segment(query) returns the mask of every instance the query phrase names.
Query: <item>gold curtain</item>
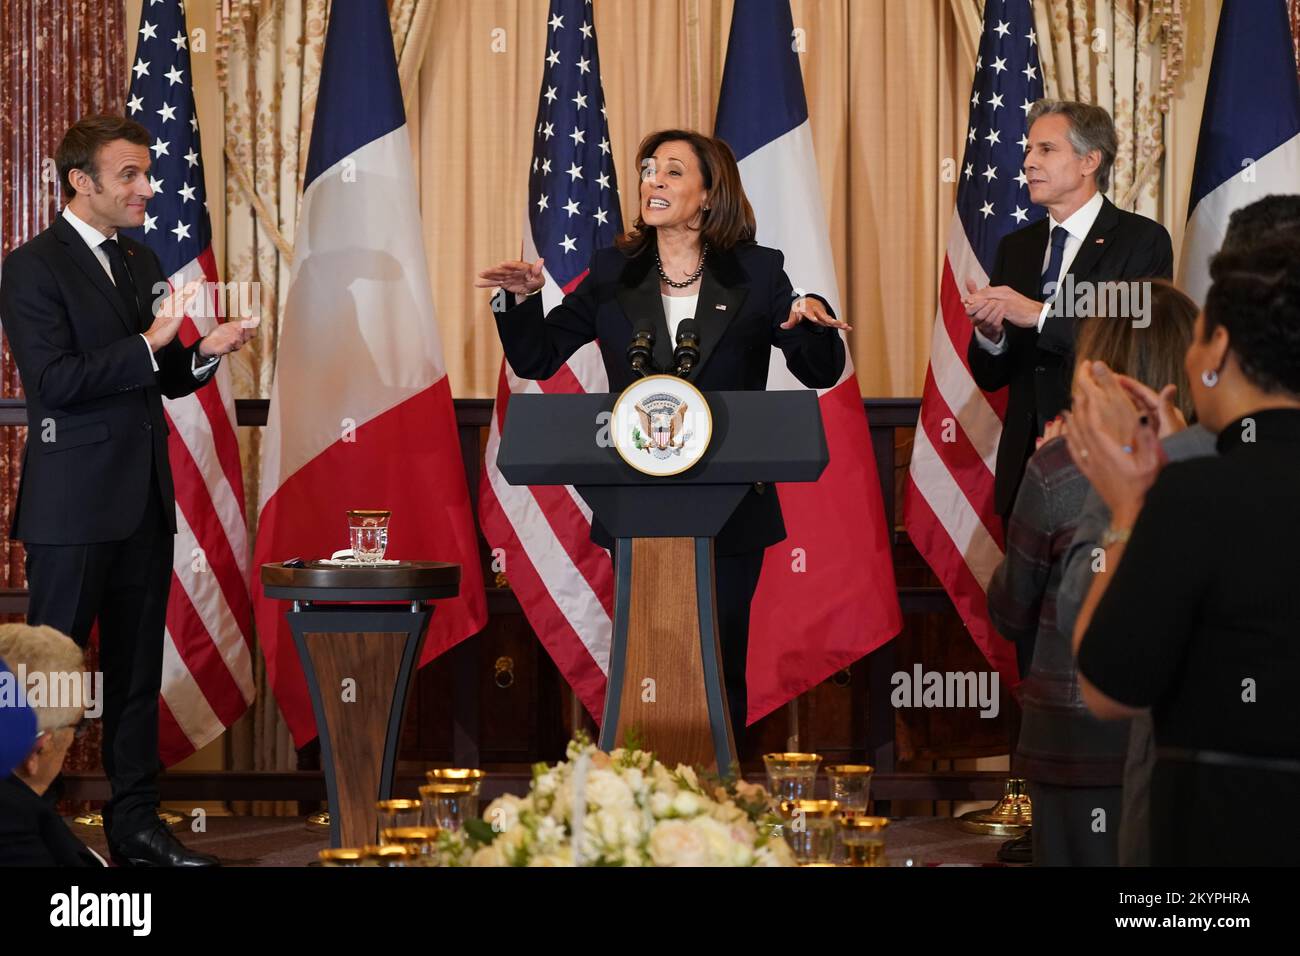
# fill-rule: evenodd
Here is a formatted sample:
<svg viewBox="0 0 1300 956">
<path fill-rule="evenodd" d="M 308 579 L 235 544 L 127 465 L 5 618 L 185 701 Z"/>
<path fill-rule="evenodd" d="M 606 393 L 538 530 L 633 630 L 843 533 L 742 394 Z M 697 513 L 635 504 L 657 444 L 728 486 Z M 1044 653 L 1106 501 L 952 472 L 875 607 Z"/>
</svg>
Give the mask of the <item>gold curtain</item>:
<svg viewBox="0 0 1300 956">
<path fill-rule="evenodd" d="M 1109 196 L 1118 206 L 1161 220 L 1168 212 L 1161 206 L 1164 151 L 1164 116 L 1182 65 L 1183 21 L 1177 0 L 1035 0 L 1035 16 L 1047 95 L 1054 98 L 1080 100 L 1105 107 L 1115 120 L 1120 149 L 1113 171 Z"/>
</svg>

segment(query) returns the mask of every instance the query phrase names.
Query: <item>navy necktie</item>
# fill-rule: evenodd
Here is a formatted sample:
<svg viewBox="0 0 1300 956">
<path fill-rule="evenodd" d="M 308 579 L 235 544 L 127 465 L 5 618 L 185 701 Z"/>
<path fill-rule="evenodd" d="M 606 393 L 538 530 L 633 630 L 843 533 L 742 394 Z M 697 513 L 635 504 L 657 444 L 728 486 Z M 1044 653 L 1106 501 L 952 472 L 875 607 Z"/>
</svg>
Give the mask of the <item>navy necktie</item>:
<svg viewBox="0 0 1300 956">
<path fill-rule="evenodd" d="M 136 297 L 134 283 L 119 244 L 115 238 L 107 238 L 100 244 L 100 249 L 104 251 L 109 261 L 110 269 L 115 286 L 133 326 L 139 326 L 139 306 Z"/>
<path fill-rule="evenodd" d="M 1046 269 L 1041 276 L 1040 295 L 1046 302 L 1050 292 L 1053 298 L 1060 280 L 1065 247 L 1069 234 L 1063 227 L 1058 225 L 1052 229 L 1050 238 L 1051 250 L 1049 261 Z"/>
</svg>

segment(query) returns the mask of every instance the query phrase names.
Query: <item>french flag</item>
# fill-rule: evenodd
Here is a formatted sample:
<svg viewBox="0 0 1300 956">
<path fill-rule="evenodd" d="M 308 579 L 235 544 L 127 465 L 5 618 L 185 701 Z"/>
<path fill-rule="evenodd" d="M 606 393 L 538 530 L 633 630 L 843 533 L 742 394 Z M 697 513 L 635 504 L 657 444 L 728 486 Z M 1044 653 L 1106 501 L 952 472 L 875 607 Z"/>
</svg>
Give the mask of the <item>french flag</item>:
<svg viewBox="0 0 1300 956">
<path fill-rule="evenodd" d="M 748 670 L 750 724 L 891 640 L 903 627 L 893 571 L 890 537 L 868 426 L 850 355 L 840 382 L 818 395 L 831 459 L 817 483 L 780 484 L 779 494 L 788 537 L 767 551 L 751 614 Z M 735 0 L 715 132 L 736 153 L 744 187 L 756 215 L 758 243 L 784 251 L 786 272 L 795 288 L 821 294 L 845 320 L 833 262 L 789 0 Z M 774 348 L 768 376 L 768 390 L 804 388 L 786 368 L 782 353 Z"/>
<path fill-rule="evenodd" d="M 1270 194 L 1300 193 L 1300 86 L 1285 0 L 1225 0 L 1221 12 L 1202 118 L 1188 207 L 1189 214 L 1180 263 L 1179 284 L 1197 303 L 1203 302 L 1210 285 L 1209 260 L 1220 248 L 1232 212 Z"/>
<path fill-rule="evenodd" d="M 347 510 L 378 507 L 392 511 L 388 558 L 453 562 L 462 566 L 460 596 L 437 603 L 420 664 L 426 663 L 486 624 L 486 611 L 477 540 L 429 282 L 408 133 L 385 0 L 350 0 L 331 6 L 289 287 L 279 335 L 268 423 L 263 433 L 259 520 L 254 566 L 295 557 L 319 558 L 348 545 Z M 299 748 L 316 735 L 310 698 L 281 604 L 265 598 L 255 582 L 257 628 L 276 700 Z"/>
</svg>

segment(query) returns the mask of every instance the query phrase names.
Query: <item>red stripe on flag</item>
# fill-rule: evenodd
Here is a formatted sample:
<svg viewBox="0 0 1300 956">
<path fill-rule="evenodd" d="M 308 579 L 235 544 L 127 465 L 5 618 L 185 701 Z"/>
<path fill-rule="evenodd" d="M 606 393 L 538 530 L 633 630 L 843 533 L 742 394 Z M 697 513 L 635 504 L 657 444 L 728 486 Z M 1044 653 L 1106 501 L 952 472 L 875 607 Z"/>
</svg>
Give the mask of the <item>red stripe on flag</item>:
<svg viewBox="0 0 1300 956">
<path fill-rule="evenodd" d="M 352 441 L 336 441 L 282 482 L 262 510 L 253 566 L 256 624 L 274 694 L 298 748 L 317 735 L 306 684 L 281 602 L 266 599 L 257 583 L 261 564 L 300 556 L 308 559 L 328 556 L 348 543 L 346 510 L 359 507 L 381 507 L 393 510 L 388 556 L 397 559 L 445 561 L 461 565 L 460 595 L 436 602 L 420 663 L 426 663 L 485 626 L 487 616 L 478 541 L 472 517 L 449 386 L 445 376 L 421 392 L 358 427 Z"/>
<path fill-rule="evenodd" d="M 565 615 L 554 601 L 527 555 L 485 474 L 481 480 L 479 501 L 480 519 L 485 535 L 495 548 L 501 548 L 505 552 L 507 575 L 527 620 L 578 698 L 597 722 L 601 719 L 607 679 Z"/>
<path fill-rule="evenodd" d="M 612 565 L 608 552 L 590 540 L 591 524 L 565 486 L 528 486 L 529 491 L 569 558 L 598 598 L 609 617 L 613 617 L 613 578 Z M 566 363 L 551 377 L 537 384 L 546 394 L 581 394 L 585 391 Z M 498 433 L 503 435 L 510 394 L 504 363 L 499 376 L 497 401 L 494 410 L 497 417 Z M 485 460 L 487 469 L 495 469 L 495 462 Z"/>
<path fill-rule="evenodd" d="M 994 477 L 947 404 L 934 381 L 932 369 L 927 367 L 925 388 L 918 427 L 923 428 L 936 454 L 981 520 L 982 524 L 1001 549 L 1003 545 L 1003 527 L 994 507 Z"/>
<path fill-rule="evenodd" d="M 182 440 L 175 425 L 169 424 L 171 431 L 168 440 L 177 503 L 203 551 L 207 565 L 218 581 L 221 590 L 247 644 L 251 647 L 251 605 L 248 592 L 229 539 L 218 517 L 209 486 Z"/>
<path fill-rule="evenodd" d="M 976 644 L 1010 689 L 1020 683 L 1014 646 L 997 633 L 988 616 L 986 594 L 909 473 L 904 492 L 905 520 L 912 543 L 933 570 L 952 600 L 956 609 Z"/>
<path fill-rule="evenodd" d="M 494 548 L 502 548 L 506 554 L 506 574 L 530 623 L 565 678 L 594 717 L 599 721 L 606 679 L 575 629 L 551 596 L 522 545 L 491 484 L 490 472 L 496 468 L 496 462 L 485 458 L 485 471 L 480 485 L 479 506 L 484 535 Z M 590 540 L 590 525 L 564 486 L 530 486 L 525 489 L 531 498 L 528 507 L 538 508 L 561 547 L 597 597 L 608 616 L 613 617 L 613 575 L 609 554 Z M 582 388 L 567 365 L 539 386 L 552 393 L 582 393 Z M 503 430 L 511 394 L 503 362 L 499 377 L 497 401 L 494 408 L 499 435 Z"/>
<path fill-rule="evenodd" d="M 237 438 L 231 423 L 231 418 L 218 389 L 214 386 L 202 387 L 194 394 L 208 421 L 217 458 L 238 503 L 240 516 L 246 513 L 246 508 L 242 474 Z M 210 246 L 202 252 L 197 259 L 205 278 L 210 282 L 217 282 L 217 271 L 212 251 Z M 191 318 L 186 316 L 177 335 L 187 347 L 199 339 L 199 330 Z"/>
<path fill-rule="evenodd" d="M 164 766 L 170 767 L 196 752 L 196 748 L 181 728 L 164 699 L 160 697 L 159 704 L 159 753 Z"/>
<path fill-rule="evenodd" d="M 970 320 L 965 311 L 952 269 L 951 261 L 945 257 L 942 273 L 940 292 L 940 313 L 943 318 L 943 327 L 947 332 L 954 350 L 959 357 L 966 375 L 973 382 L 968 356 L 969 343 L 974 334 Z M 1008 390 L 1004 388 L 991 393 L 984 393 L 987 400 L 1000 420 L 1005 418 Z M 934 334 L 941 334 L 941 330 L 936 326 Z M 924 395 L 928 397 L 930 393 L 926 391 Z"/>
<path fill-rule="evenodd" d="M 830 461 L 818 482 L 777 485 L 787 532 L 786 540 L 767 549 L 760 584 L 752 605 L 748 667 L 748 724 L 757 720 L 894 638 L 903 625 L 894 579 L 890 529 L 893 523 L 885 516 L 871 440 L 856 379 L 853 375 L 819 398 Z M 803 570 L 797 570 L 795 548 L 802 549 Z"/>
<path fill-rule="evenodd" d="M 527 486 L 529 491 L 567 555 L 601 603 L 607 615 L 613 617 L 613 579 L 612 562 L 608 551 L 590 540 L 591 526 L 565 486 Z"/>
<path fill-rule="evenodd" d="M 173 572 L 171 589 L 166 616 L 167 628 L 176 644 L 179 654 L 207 702 L 224 726 L 228 727 L 248 709 L 242 692 L 187 593 Z"/>
</svg>

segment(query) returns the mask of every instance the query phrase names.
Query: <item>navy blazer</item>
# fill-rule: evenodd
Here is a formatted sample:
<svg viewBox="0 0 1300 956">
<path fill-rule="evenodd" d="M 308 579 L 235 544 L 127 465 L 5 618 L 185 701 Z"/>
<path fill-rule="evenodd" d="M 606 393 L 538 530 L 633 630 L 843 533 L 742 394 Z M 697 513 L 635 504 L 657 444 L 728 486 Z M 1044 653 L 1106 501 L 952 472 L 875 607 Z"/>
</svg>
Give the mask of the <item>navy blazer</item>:
<svg viewBox="0 0 1300 956">
<path fill-rule="evenodd" d="M 1008 402 L 997 455 L 994 502 L 998 515 L 1009 516 L 1028 461 L 1045 424 L 1069 406 L 1074 361 L 1075 325 L 1073 316 L 1049 314 L 1041 330 L 1003 324 L 1008 348 L 996 357 L 981 348 L 972 331 L 968 347 L 968 359 L 973 378 L 982 390 L 990 392 L 1009 386 Z M 1171 237 L 1158 222 L 1120 209 L 1103 197 L 1103 205 L 1061 283 L 1070 275 L 1074 282 L 1103 282 L 1172 277 Z M 1007 285 L 1024 296 L 1041 301 L 1041 275 L 1049 238 L 1050 222 L 1045 218 L 1006 235 L 999 244 L 989 285 Z"/>
<path fill-rule="evenodd" d="M 175 531 L 174 491 L 169 463 L 162 397 L 176 398 L 191 393 L 211 378 L 196 379 L 190 366 L 198 344 L 186 348 L 177 337 L 153 356 L 160 369 L 154 372 L 147 344 L 139 337 L 151 324 L 155 285 L 165 281 L 158 258 L 149 248 L 121 234 L 117 238 L 134 280 L 138 310 L 132 315 L 95 255 L 70 223 L 60 215 L 50 227 L 5 257 L 0 275 L 0 316 L 25 390 L 28 433 L 11 534 L 26 543 L 64 545 L 124 540 L 141 522 L 151 482 L 156 480 L 171 530 Z"/>
<path fill-rule="evenodd" d="M 782 329 L 795 297 L 780 251 L 749 242 L 725 252 L 711 250 L 706 258 L 695 316 L 700 336 L 700 359 L 687 378 L 703 391 L 765 390 L 772 346 L 781 348 L 790 371 L 808 388 L 829 388 L 837 383 L 845 365 L 845 349 L 839 332 L 805 320 L 791 329 Z M 563 301 L 544 316 L 540 294 L 510 302 L 496 317 L 499 335 L 512 370 L 520 377 L 540 380 L 552 377 L 579 347 L 597 340 L 612 392 L 622 391 L 639 377 L 627 363 L 626 352 L 638 323 L 650 323 L 655 331 L 654 363 L 662 370 L 671 368 L 673 348 L 660 295 L 660 282 L 651 247 L 630 258 L 613 246 L 595 251 L 586 277 Z M 760 550 L 786 537 L 775 487 L 753 487 L 716 538 L 715 553 L 722 555 Z M 613 539 L 595 522 L 591 538 L 609 548 Z"/>
</svg>

